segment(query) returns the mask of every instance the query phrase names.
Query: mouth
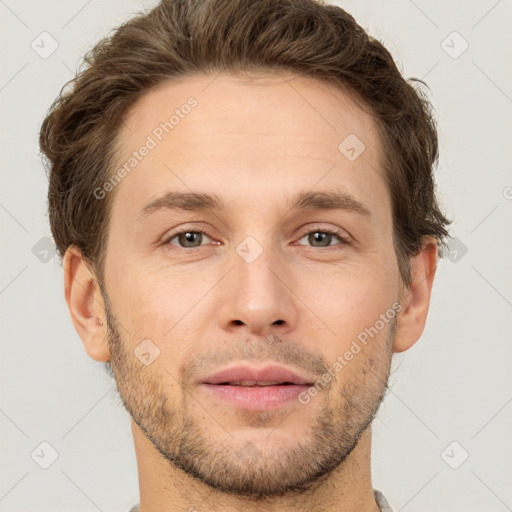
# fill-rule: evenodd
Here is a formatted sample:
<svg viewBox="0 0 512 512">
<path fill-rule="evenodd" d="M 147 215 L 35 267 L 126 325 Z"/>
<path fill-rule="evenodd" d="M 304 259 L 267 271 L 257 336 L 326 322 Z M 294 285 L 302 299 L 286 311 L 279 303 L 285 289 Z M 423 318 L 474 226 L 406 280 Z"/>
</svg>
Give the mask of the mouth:
<svg viewBox="0 0 512 512">
<path fill-rule="evenodd" d="M 310 377 L 302 376 L 287 368 L 275 365 L 258 368 L 247 366 L 236 366 L 217 373 L 202 380 L 199 384 L 206 393 L 228 405 L 245 410 L 273 410 L 297 400 L 300 393 L 307 391 L 314 381 Z"/>
</svg>

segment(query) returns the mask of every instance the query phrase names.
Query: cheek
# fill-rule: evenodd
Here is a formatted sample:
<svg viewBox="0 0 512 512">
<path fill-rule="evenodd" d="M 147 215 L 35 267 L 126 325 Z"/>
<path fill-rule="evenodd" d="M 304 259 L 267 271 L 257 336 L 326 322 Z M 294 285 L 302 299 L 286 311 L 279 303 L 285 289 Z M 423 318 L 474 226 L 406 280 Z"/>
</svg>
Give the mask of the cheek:
<svg viewBox="0 0 512 512">
<path fill-rule="evenodd" d="M 314 325 L 321 328 L 323 337 L 321 349 L 328 361 L 332 361 L 345 352 L 359 335 L 376 324 L 381 332 L 372 338 L 368 338 L 368 349 L 377 343 L 370 343 L 381 339 L 387 333 L 389 318 L 382 328 L 381 314 L 386 314 L 394 304 L 397 297 L 397 285 L 394 266 L 383 263 L 380 267 L 375 265 L 371 268 L 346 267 L 337 269 L 325 274 L 317 273 L 313 280 L 302 274 L 300 281 L 300 290 L 297 294 L 321 320 L 323 325 L 315 321 Z M 316 343 L 318 343 L 318 334 L 316 334 Z"/>
<path fill-rule="evenodd" d="M 143 336 L 161 339 L 185 313 L 186 306 L 197 292 L 193 287 L 183 285 L 181 280 L 174 278 L 166 278 L 140 266 L 131 265 L 125 260 L 122 265 L 118 265 L 114 268 L 110 267 L 106 280 L 107 289 L 113 305 L 114 312 L 125 329 L 129 332 L 130 338 Z"/>
</svg>

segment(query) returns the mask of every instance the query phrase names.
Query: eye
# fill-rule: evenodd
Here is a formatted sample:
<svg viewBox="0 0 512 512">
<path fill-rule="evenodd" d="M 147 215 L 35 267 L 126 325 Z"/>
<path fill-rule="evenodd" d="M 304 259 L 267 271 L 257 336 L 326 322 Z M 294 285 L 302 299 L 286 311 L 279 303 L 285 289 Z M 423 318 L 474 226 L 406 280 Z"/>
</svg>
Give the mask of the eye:
<svg viewBox="0 0 512 512">
<path fill-rule="evenodd" d="M 196 248 L 201 246 L 203 241 L 205 237 L 211 241 L 211 239 L 204 231 L 196 230 L 186 230 L 175 233 L 165 240 L 164 244 L 174 245 L 183 248 Z M 177 243 L 172 242 L 176 239 Z"/>
<path fill-rule="evenodd" d="M 305 233 L 299 240 L 299 242 L 305 239 L 313 247 L 319 248 L 340 245 L 349 245 L 350 241 L 341 230 L 317 229 Z M 185 249 L 191 249 L 198 248 L 206 244 L 202 242 L 212 242 L 212 240 L 203 230 L 183 230 L 172 234 L 162 243 L 165 245 L 170 245 Z M 336 244 L 336 238 L 340 243 Z M 305 245 L 300 242 L 299 245 Z"/>
<path fill-rule="evenodd" d="M 335 230 L 318 229 L 310 231 L 303 236 L 299 241 L 305 239 L 314 247 L 328 247 L 334 245 L 347 245 L 350 243 L 347 237 L 343 235 L 343 231 Z M 337 238 L 342 244 L 330 243 Z"/>
</svg>

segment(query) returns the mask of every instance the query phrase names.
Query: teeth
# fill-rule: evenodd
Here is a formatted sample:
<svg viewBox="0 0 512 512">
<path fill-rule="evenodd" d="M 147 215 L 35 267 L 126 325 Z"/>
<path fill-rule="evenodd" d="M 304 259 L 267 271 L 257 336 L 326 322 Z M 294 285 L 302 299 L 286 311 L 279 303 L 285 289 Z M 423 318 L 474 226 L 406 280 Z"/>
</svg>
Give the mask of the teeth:
<svg viewBox="0 0 512 512">
<path fill-rule="evenodd" d="M 229 385 L 238 386 L 256 386 L 254 385 L 263 386 L 267 386 L 279 384 L 283 384 L 282 383 L 281 381 L 256 381 L 252 380 L 254 381 L 232 381 L 228 383 Z"/>
</svg>

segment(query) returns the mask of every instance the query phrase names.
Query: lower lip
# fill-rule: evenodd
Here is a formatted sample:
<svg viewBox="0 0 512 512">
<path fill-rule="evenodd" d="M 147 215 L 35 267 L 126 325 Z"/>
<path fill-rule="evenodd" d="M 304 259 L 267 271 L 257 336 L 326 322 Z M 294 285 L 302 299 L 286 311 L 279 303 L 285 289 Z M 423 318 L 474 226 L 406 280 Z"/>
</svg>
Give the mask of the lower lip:
<svg viewBox="0 0 512 512">
<path fill-rule="evenodd" d="M 220 385 L 203 383 L 201 385 L 206 391 L 228 403 L 239 408 L 247 410 L 270 410 L 279 408 L 292 401 L 298 401 L 298 396 L 303 392 L 309 389 L 310 385 L 280 385 L 252 387 L 244 386 Z"/>
</svg>

